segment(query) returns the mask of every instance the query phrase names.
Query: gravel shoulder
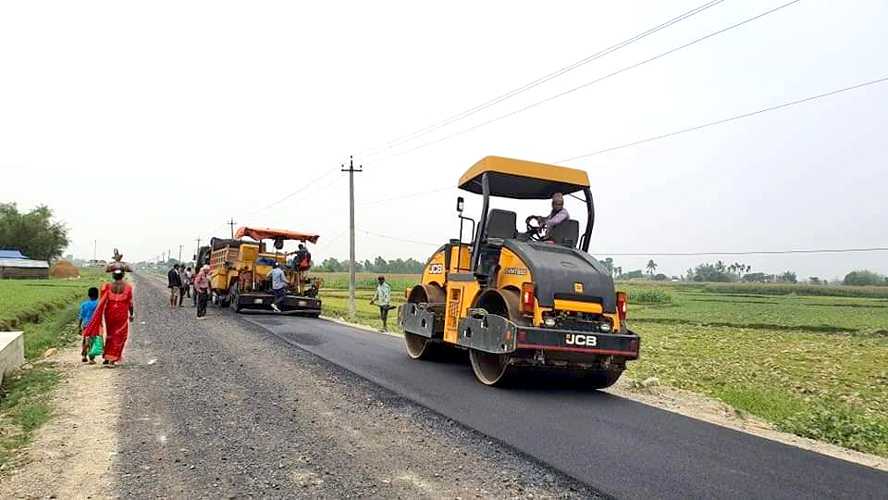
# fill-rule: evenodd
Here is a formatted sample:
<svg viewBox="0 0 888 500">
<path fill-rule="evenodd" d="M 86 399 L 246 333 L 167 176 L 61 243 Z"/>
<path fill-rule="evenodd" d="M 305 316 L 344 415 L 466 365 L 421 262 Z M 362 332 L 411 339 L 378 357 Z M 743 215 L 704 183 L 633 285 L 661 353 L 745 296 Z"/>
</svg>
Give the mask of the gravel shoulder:
<svg viewBox="0 0 888 500">
<path fill-rule="evenodd" d="M 211 308 L 207 320 L 196 321 L 192 307 L 170 310 L 165 305 L 165 289 L 152 280 L 137 277 L 137 334 L 131 337 L 125 366 L 115 371 L 120 378 L 119 447 L 111 468 L 115 496 L 213 498 L 369 497 L 404 498 L 532 497 L 595 498 L 596 492 L 499 443 L 414 404 L 282 341 L 226 312 Z"/>
</svg>

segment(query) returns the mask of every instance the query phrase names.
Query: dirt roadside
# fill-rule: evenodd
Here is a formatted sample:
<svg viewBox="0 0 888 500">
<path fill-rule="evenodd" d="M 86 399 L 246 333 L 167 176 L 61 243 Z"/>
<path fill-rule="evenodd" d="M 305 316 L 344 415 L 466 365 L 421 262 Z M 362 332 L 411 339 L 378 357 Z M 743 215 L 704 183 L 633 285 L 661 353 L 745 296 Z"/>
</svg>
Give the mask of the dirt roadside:
<svg viewBox="0 0 888 500">
<path fill-rule="evenodd" d="M 36 431 L 34 440 L 23 450 L 19 466 L 10 473 L 0 477 L 0 487 L 3 498 L 29 499 L 44 498 L 111 498 L 111 477 L 109 473 L 117 448 L 117 426 L 120 406 L 117 400 L 118 388 L 118 374 L 116 370 L 102 369 L 100 365 L 88 365 L 80 362 L 79 348 L 70 347 L 59 350 L 55 355 L 43 362 L 52 363 L 60 372 L 62 379 L 54 390 L 51 400 L 54 415 L 48 423 Z"/>
</svg>

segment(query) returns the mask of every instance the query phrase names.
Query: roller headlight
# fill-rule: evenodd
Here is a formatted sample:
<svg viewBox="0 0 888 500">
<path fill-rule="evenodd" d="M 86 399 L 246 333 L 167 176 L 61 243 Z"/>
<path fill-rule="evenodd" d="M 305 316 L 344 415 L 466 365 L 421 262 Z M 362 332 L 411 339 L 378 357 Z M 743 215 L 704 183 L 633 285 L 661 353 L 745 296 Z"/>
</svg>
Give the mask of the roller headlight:
<svg viewBox="0 0 888 500">
<path fill-rule="evenodd" d="M 544 318 L 543 322 L 546 327 L 554 327 L 556 323 L 554 318 L 550 317 L 545 317 L 547 318 Z"/>
<path fill-rule="evenodd" d="M 610 324 L 605 322 L 606 323 L 601 323 L 599 327 L 600 331 L 604 333 L 609 333 L 611 330 L 611 326 Z"/>
</svg>

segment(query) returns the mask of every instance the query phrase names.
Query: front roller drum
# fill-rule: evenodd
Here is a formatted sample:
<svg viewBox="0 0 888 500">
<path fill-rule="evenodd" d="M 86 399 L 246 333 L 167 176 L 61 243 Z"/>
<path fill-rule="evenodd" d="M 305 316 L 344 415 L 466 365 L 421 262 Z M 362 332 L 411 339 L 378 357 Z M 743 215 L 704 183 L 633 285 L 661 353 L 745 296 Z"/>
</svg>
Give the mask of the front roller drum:
<svg viewBox="0 0 888 500">
<path fill-rule="evenodd" d="M 408 356 L 412 359 L 420 360 L 429 358 L 434 350 L 433 341 L 429 338 L 414 334 L 405 332 L 404 336 L 406 349 Z"/>
<path fill-rule="evenodd" d="M 507 384 L 515 375 L 516 369 L 511 363 L 511 354 L 496 354 L 484 352 L 474 349 L 470 349 L 469 354 L 471 365 L 474 373 L 478 381 L 488 386 L 502 386 Z"/>
</svg>

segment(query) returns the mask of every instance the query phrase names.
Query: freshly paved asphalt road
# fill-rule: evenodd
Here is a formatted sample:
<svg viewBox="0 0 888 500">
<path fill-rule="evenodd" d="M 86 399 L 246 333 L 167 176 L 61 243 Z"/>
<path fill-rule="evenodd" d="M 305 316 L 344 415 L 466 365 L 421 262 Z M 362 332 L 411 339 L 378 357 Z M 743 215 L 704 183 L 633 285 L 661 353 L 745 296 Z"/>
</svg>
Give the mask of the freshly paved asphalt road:
<svg viewBox="0 0 888 500">
<path fill-rule="evenodd" d="M 623 498 L 888 498 L 888 473 L 869 468 L 681 416 L 601 392 L 575 388 L 565 389 L 546 381 L 529 388 L 492 389 L 475 382 L 469 365 L 456 359 L 437 363 L 408 360 L 400 338 L 375 334 L 323 320 L 262 314 L 243 315 L 244 319 L 262 327 L 282 339 L 452 419 L 510 445 L 578 479 L 604 493 Z"/>
</svg>

